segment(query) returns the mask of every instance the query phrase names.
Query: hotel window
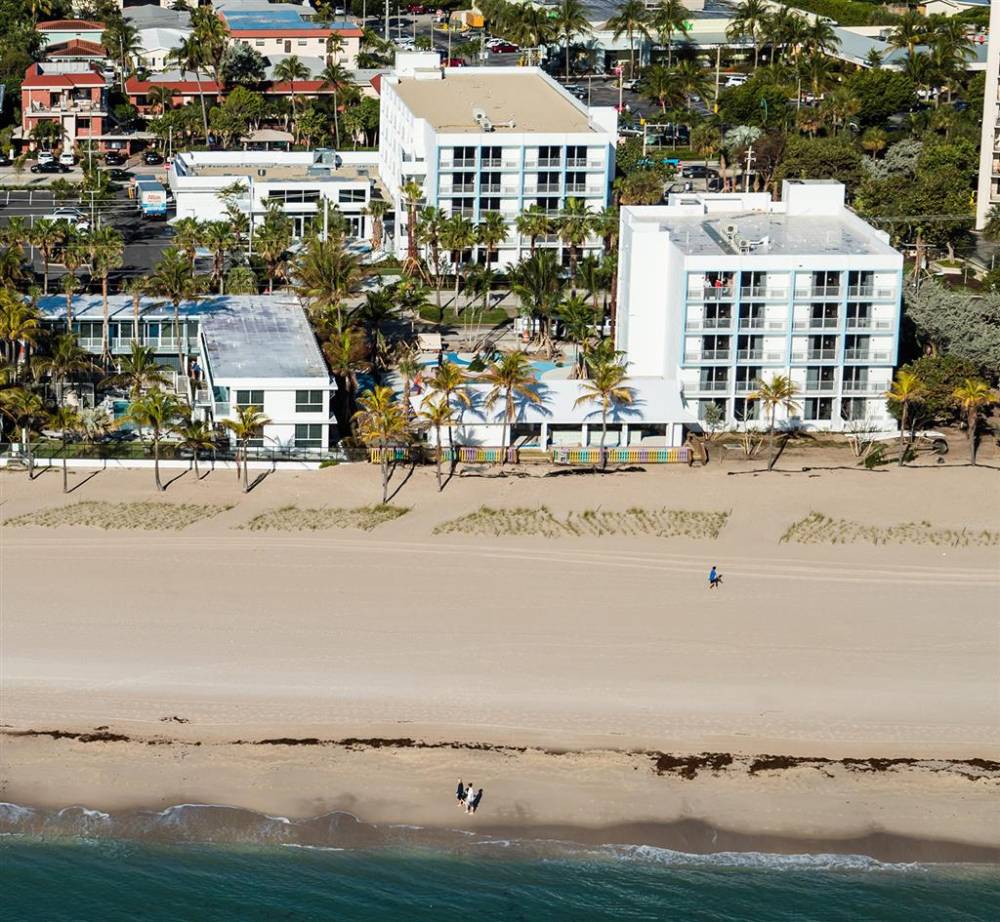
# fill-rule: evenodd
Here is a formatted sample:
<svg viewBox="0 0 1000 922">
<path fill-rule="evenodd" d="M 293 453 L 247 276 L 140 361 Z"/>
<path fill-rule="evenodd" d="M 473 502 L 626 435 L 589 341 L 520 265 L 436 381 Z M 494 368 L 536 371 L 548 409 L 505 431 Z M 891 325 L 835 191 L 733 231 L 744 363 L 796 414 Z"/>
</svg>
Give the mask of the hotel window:
<svg viewBox="0 0 1000 922">
<path fill-rule="evenodd" d="M 343 203 L 362 202 L 366 202 L 366 190 L 362 189 L 347 189 L 338 191 L 338 202 Z"/>
<path fill-rule="evenodd" d="M 581 165 L 586 163 L 587 155 L 587 150 L 586 146 L 568 146 L 566 150 L 567 162 L 569 166 Z"/>
<path fill-rule="evenodd" d="M 296 424 L 294 432 L 294 445 L 298 448 L 322 448 L 322 425 L 318 424 Z"/>
<path fill-rule="evenodd" d="M 486 197 L 479 200 L 480 214 L 492 211 L 500 211 L 500 199 L 497 197 Z"/>
<path fill-rule="evenodd" d="M 804 401 L 804 409 L 805 407 L 804 419 L 808 420 L 827 421 L 832 419 L 833 398 L 823 397 L 821 398 L 809 398 Z"/>
<path fill-rule="evenodd" d="M 264 390 L 241 390 L 236 390 L 236 403 L 239 408 L 252 407 L 261 412 L 263 411 L 264 399 Z"/>
<path fill-rule="evenodd" d="M 472 146 L 453 147 L 453 164 L 462 167 L 471 167 L 475 164 L 476 148 Z"/>
<path fill-rule="evenodd" d="M 297 413 L 311 413 L 322 412 L 323 406 L 323 392 L 320 390 L 297 390 L 295 393 L 295 409 Z"/>
<path fill-rule="evenodd" d="M 561 158 L 561 148 L 558 146 L 539 146 L 539 166 L 556 166 L 560 164 Z"/>
<path fill-rule="evenodd" d="M 738 422 L 742 422 L 756 420 L 760 418 L 760 401 L 737 397 L 734 403 L 734 414 L 735 418 Z"/>
<path fill-rule="evenodd" d="M 308 43 L 307 42 L 306 40 L 298 40 L 297 42 L 297 46 L 300 47 L 306 47 Z"/>
<path fill-rule="evenodd" d="M 77 117 L 77 129 L 87 129 L 89 132 L 91 121 L 89 117 Z"/>
<path fill-rule="evenodd" d="M 254 44 L 255 44 L 256 47 L 264 47 L 266 43 L 262 40 L 256 40 Z"/>
</svg>

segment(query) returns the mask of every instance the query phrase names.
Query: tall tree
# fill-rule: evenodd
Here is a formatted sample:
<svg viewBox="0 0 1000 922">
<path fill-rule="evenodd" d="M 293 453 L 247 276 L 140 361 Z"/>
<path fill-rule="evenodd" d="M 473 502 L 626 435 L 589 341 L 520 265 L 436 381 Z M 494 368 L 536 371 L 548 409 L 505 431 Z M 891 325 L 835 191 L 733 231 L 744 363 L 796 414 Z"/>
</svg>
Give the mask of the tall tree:
<svg viewBox="0 0 1000 922">
<path fill-rule="evenodd" d="M 208 63 L 207 50 L 193 32 L 168 54 L 169 62 L 176 65 L 180 71 L 182 78 L 188 73 L 193 71 L 195 77 L 201 110 L 203 131 L 206 146 L 209 142 L 209 132 L 207 110 L 202 82 L 202 68 Z"/>
<path fill-rule="evenodd" d="M 310 75 L 310 69 L 294 54 L 280 61 L 273 71 L 273 79 L 275 83 L 286 82 L 290 83 L 290 95 L 293 125 L 293 133 L 297 139 L 298 133 L 298 126 L 296 116 L 296 105 L 295 82 L 306 80 Z"/>
<path fill-rule="evenodd" d="M 623 0 L 616 9 L 616 14 L 607 21 L 605 28 L 611 30 L 616 41 L 624 35 L 628 37 L 629 49 L 629 78 L 635 78 L 635 40 L 637 36 L 650 39 L 650 27 L 646 7 L 642 0 Z"/>
<path fill-rule="evenodd" d="M 538 238 L 551 233 L 553 223 L 552 219 L 543 208 L 537 205 L 532 205 L 519 214 L 515 220 L 515 227 L 520 237 L 529 237 L 530 255 L 535 255 Z"/>
<path fill-rule="evenodd" d="M 538 384 L 532 367 L 525 353 L 519 351 L 504 354 L 489 366 L 479 379 L 490 387 L 485 399 L 485 406 L 490 409 L 502 400 L 504 409 L 501 442 L 501 469 L 505 465 L 512 427 L 515 420 L 518 401 L 536 404 L 542 403 L 542 398 L 538 391 Z"/>
<path fill-rule="evenodd" d="M 588 19 L 586 9 L 580 0 L 560 0 L 559 4 L 554 11 L 555 15 L 551 17 L 553 23 L 563 44 L 565 59 L 565 76 L 568 81 L 570 75 L 570 47 L 574 36 L 582 38 L 592 34 L 592 28 Z"/>
<path fill-rule="evenodd" d="M 57 404 L 61 404 L 68 384 L 83 376 L 94 372 L 96 368 L 89 354 L 80 347 L 74 335 L 67 333 L 58 338 L 48 354 L 37 357 L 32 363 L 32 371 L 36 378 L 48 376 L 54 386 Z"/>
<path fill-rule="evenodd" d="M 406 415 L 390 387 L 377 386 L 372 390 L 364 392 L 359 399 L 360 408 L 354 418 L 359 437 L 366 446 L 376 449 L 379 455 L 382 480 L 382 505 L 388 503 L 389 461 L 389 450 L 405 442 L 409 433 L 409 425 Z"/>
<path fill-rule="evenodd" d="M 242 464 L 242 489 L 244 493 L 249 492 L 248 459 L 248 452 L 250 441 L 262 436 L 263 427 L 269 423 L 270 419 L 262 413 L 258 407 L 251 405 L 236 407 L 237 415 L 235 419 L 225 419 L 221 421 L 222 426 L 231 432 L 237 443 L 237 447 L 238 467 Z"/>
<path fill-rule="evenodd" d="M 443 444 L 441 435 L 443 427 L 448 427 L 449 432 L 454 421 L 454 411 L 447 399 L 441 396 L 436 399 L 424 398 L 419 416 L 422 423 L 435 431 L 435 458 L 437 483 L 439 492 L 443 490 L 442 468 Z M 453 445 L 448 445 L 453 455 L 455 450 Z"/>
<path fill-rule="evenodd" d="M 569 264 L 571 281 L 575 285 L 579 249 L 586 241 L 593 231 L 593 216 L 587 207 L 586 201 L 568 196 L 558 220 L 558 236 L 563 245 L 568 248 L 570 260 Z"/>
<path fill-rule="evenodd" d="M 320 76 L 324 87 L 328 86 L 332 89 L 335 142 L 335 148 L 340 149 L 339 104 L 339 97 L 342 87 L 350 84 L 351 78 L 350 72 L 340 62 L 327 64 Z"/>
<path fill-rule="evenodd" d="M 154 352 L 150 347 L 142 346 L 133 340 L 130 353 L 120 360 L 116 371 L 108 376 L 101 382 L 102 386 L 112 386 L 123 387 L 128 390 L 130 401 L 134 402 L 140 398 L 145 390 L 157 387 L 166 387 L 170 382 L 169 369 L 156 361 Z"/>
<path fill-rule="evenodd" d="M 754 61 L 754 67 L 758 67 L 760 46 L 759 39 L 769 15 L 767 3 L 763 0 L 743 0 L 736 8 L 735 12 L 726 30 L 727 37 L 731 40 L 745 38 L 749 38 L 753 47 Z"/>
<path fill-rule="evenodd" d="M 631 405 L 635 398 L 634 390 L 626 384 L 627 378 L 626 362 L 620 354 L 610 359 L 603 359 L 592 364 L 590 370 L 590 378 L 581 383 L 581 393 L 575 402 L 576 406 L 588 403 L 597 404 L 600 409 L 602 426 L 600 448 L 600 465 L 602 470 L 606 469 L 607 463 L 606 442 L 608 416 L 612 409 Z"/>
<path fill-rule="evenodd" d="M 75 408 L 65 405 L 58 405 L 50 415 L 49 424 L 60 431 L 62 462 L 62 491 L 65 495 L 68 491 L 67 453 L 68 438 L 69 434 L 77 430 L 80 426 L 80 416 Z"/>
<path fill-rule="evenodd" d="M 472 405 L 472 399 L 467 388 L 467 378 L 465 373 L 459 365 L 448 361 L 444 361 L 436 367 L 428 382 L 429 388 L 441 398 L 450 407 L 454 407 L 458 403 L 461 414 Z M 453 420 L 449 420 L 447 424 L 449 443 L 451 450 L 451 469 L 453 472 L 457 461 L 457 449 L 455 445 L 453 430 Z"/>
<path fill-rule="evenodd" d="M 229 221 L 211 221 L 204 224 L 202 228 L 201 239 L 203 244 L 212 252 L 213 260 L 213 279 L 216 284 L 219 296 L 224 294 L 224 277 L 225 261 L 228 254 L 236 249 L 237 242 Z"/>
<path fill-rule="evenodd" d="M 357 256 L 344 248 L 341 240 L 334 238 L 324 240 L 317 236 L 310 236 L 294 262 L 292 277 L 295 293 L 307 303 L 312 314 L 319 315 L 331 310 L 336 312 L 338 323 L 342 322 L 342 302 L 361 278 L 361 267 Z"/>
<path fill-rule="evenodd" d="M 155 389 L 130 402 L 125 414 L 116 421 L 119 426 L 130 423 L 142 430 L 148 430 L 154 453 L 154 479 L 157 491 L 162 492 L 166 489 L 161 481 L 159 465 L 160 457 L 160 445 L 164 437 L 174 430 L 179 422 L 188 416 L 187 406 L 174 395 L 159 389 Z"/>
<path fill-rule="evenodd" d="M 102 356 L 106 364 L 111 360 L 110 330 L 110 316 L 108 294 L 109 274 L 123 265 L 125 245 L 123 235 L 113 227 L 106 225 L 90 231 L 85 244 L 88 251 L 92 274 L 100 279 L 102 302 Z"/>
<path fill-rule="evenodd" d="M 465 255 L 474 245 L 476 241 L 476 234 L 475 227 L 469 219 L 460 214 L 453 214 L 444 221 L 441 228 L 441 244 L 449 253 L 454 273 L 454 287 L 453 308 L 457 314 L 459 303 L 459 292 L 462 275 L 462 268 Z"/>
<path fill-rule="evenodd" d="M 48 295 L 49 267 L 52 256 L 57 247 L 64 241 L 66 234 L 66 227 L 64 223 L 42 218 L 35 222 L 29 237 L 29 242 L 38 249 L 42 256 L 43 262 L 43 293 Z"/>
<path fill-rule="evenodd" d="M 977 433 L 980 413 L 987 407 L 997 402 L 998 396 L 989 386 L 986 382 L 980 379 L 966 379 L 962 385 L 954 390 L 953 395 L 966 417 L 967 435 L 970 451 L 970 463 L 976 466 L 977 442 Z"/>
<path fill-rule="evenodd" d="M 667 66 L 670 67 L 672 63 L 673 37 L 675 33 L 687 34 L 691 27 L 690 18 L 690 12 L 680 0 L 661 0 L 653 12 L 651 24 L 660 40 L 667 45 Z"/>
<path fill-rule="evenodd" d="M 794 412 L 797 407 L 795 399 L 797 392 L 796 384 L 787 376 L 775 373 L 769 381 L 758 380 L 755 390 L 749 394 L 747 399 L 759 401 L 767 413 L 768 417 L 768 434 L 770 455 L 767 470 L 771 471 L 776 463 L 777 457 L 774 437 L 776 413 L 777 409 L 782 408 L 788 414 Z"/>
<path fill-rule="evenodd" d="M 901 414 L 900 435 L 900 452 L 898 461 L 899 467 L 905 463 L 908 444 L 908 439 L 912 441 L 912 436 L 908 436 L 910 415 L 913 405 L 921 402 L 926 390 L 924 384 L 917 375 L 911 372 L 901 370 L 897 372 L 890 388 L 884 395 L 887 402 L 898 406 Z"/>
<path fill-rule="evenodd" d="M 184 350 L 181 335 L 179 310 L 181 302 L 195 298 L 200 291 L 200 283 L 191 273 L 187 258 L 181 251 L 173 248 L 166 248 L 147 282 L 147 291 L 151 294 L 168 299 L 173 307 L 173 337 L 177 348 L 178 372 L 184 374 L 183 354 Z"/>
<path fill-rule="evenodd" d="M 404 275 L 414 275 L 420 273 L 421 269 L 417 245 L 417 211 L 423 196 L 423 190 L 419 183 L 409 179 L 402 187 L 401 194 L 402 202 L 407 212 L 407 256 L 403 268 Z"/>
</svg>

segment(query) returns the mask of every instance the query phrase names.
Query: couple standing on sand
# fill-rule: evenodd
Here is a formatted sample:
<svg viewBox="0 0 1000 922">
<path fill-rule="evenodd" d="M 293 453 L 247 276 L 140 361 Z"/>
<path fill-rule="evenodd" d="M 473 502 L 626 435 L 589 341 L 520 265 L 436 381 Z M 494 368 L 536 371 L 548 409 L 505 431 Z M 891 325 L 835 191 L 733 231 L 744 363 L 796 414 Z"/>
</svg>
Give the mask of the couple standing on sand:
<svg viewBox="0 0 1000 922">
<path fill-rule="evenodd" d="M 467 813 L 474 814 L 477 810 L 483 796 L 483 790 L 481 787 L 476 792 L 471 784 L 468 787 L 464 787 L 462 779 L 459 779 L 456 791 L 457 802 L 460 807 L 464 807 Z"/>
</svg>

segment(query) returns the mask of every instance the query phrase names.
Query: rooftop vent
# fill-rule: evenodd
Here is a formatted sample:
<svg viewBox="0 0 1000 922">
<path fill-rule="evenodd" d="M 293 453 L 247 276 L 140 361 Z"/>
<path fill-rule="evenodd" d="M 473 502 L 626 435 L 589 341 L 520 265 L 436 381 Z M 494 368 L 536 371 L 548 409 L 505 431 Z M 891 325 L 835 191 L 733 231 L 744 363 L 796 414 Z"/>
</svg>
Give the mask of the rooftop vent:
<svg viewBox="0 0 1000 922">
<path fill-rule="evenodd" d="M 473 117 L 476 122 L 484 132 L 491 132 L 494 130 L 494 126 L 483 109 L 477 107 L 473 109 Z"/>
</svg>

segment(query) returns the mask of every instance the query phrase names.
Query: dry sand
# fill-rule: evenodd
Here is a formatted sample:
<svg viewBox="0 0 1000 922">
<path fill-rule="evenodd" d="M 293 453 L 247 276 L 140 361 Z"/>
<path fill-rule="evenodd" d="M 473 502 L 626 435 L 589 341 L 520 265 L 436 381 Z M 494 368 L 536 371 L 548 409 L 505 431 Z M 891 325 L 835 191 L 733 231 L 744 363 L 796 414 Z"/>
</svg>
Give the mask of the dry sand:
<svg viewBox="0 0 1000 922">
<path fill-rule="evenodd" d="M 603 477 L 458 477 L 438 496 L 432 470 L 415 471 L 394 500 L 411 511 L 370 531 L 251 532 L 237 528 L 258 515 L 287 505 L 357 507 L 377 500 L 377 468 L 347 465 L 315 473 L 273 474 L 243 497 L 232 472 L 183 476 L 158 498 L 149 472 L 101 472 L 64 498 L 59 474 L 0 474 L 3 520 L 76 501 L 206 503 L 234 508 L 173 533 L 5 526 L 2 531 L 2 800 L 51 806 L 81 803 L 105 809 L 207 801 L 303 817 L 342 808 L 376 822 L 584 827 L 699 849 L 761 842 L 777 850 L 843 841 L 845 848 L 900 854 L 873 834 L 934 842 L 902 849 L 910 856 L 954 856 L 958 844 L 1000 849 L 1000 576 L 997 547 L 779 543 L 789 526 L 814 511 L 873 526 L 924 520 L 939 528 L 1000 530 L 998 472 L 963 468 L 727 476 L 726 470 L 677 468 Z M 485 537 L 433 533 L 435 526 L 479 509 L 543 505 L 562 516 L 589 508 L 622 511 L 634 506 L 732 513 L 718 539 L 627 537 Z M 487 787 L 489 809 L 469 821 L 458 815 L 449 795 L 459 775 Z M 734 754 L 734 761 L 676 769 L 662 755 Z M 763 754 L 796 757 L 751 774 L 753 758 Z M 705 575 L 713 563 L 726 575 L 722 589 L 708 592 Z M 95 733 L 96 740 L 21 734 L 25 731 Z M 912 761 L 856 765 L 839 760 L 874 757 Z M 316 744 L 258 744 L 274 740 L 317 740 Z"/>
</svg>

